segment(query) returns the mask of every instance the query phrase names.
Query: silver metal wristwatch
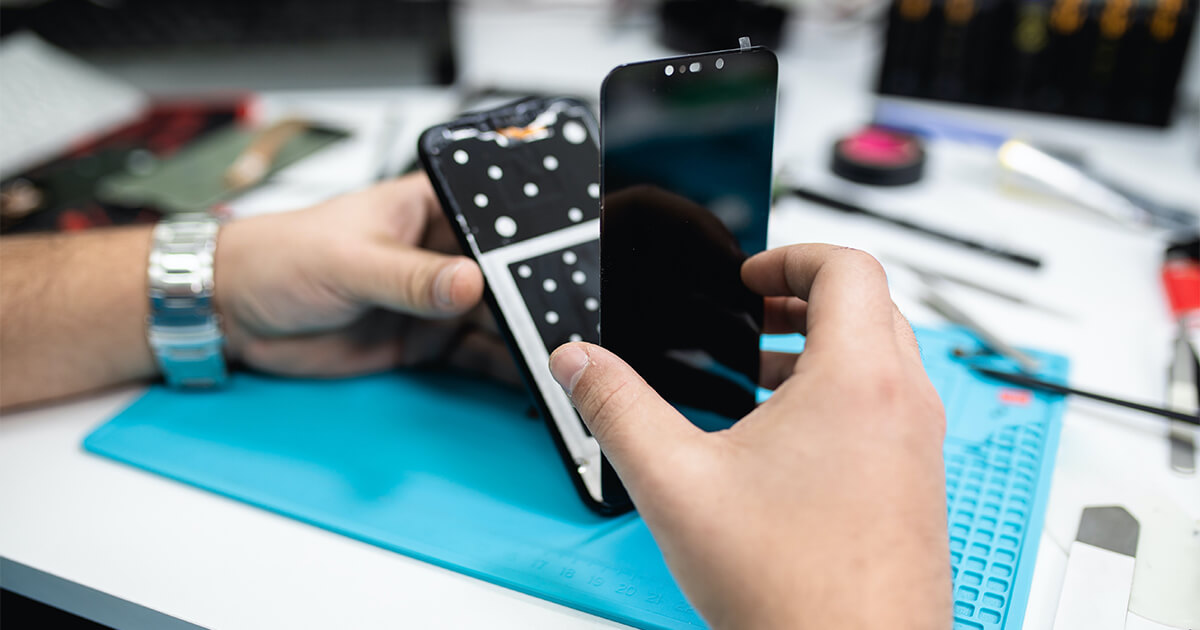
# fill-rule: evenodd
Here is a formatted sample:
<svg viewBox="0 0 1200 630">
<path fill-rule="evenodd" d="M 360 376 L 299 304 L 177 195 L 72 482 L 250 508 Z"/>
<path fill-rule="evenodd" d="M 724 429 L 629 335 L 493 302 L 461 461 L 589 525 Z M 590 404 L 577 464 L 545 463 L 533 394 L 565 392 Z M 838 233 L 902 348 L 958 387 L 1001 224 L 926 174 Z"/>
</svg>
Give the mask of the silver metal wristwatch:
<svg viewBox="0 0 1200 630">
<path fill-rule="evenodd" d="M 213 262 L 220 222 L 207 213 L 183 213 L 167 216 L 154 227 L 148 270 L 148 290 L 150 309 L 147 324 L 148 339 L 168 385 L 173 387 L 200 388 L 216 387 L 225 384 L 227 373 L 222 349 L 224 340 L 218 317 L 213 308 Z"/>
</svg>

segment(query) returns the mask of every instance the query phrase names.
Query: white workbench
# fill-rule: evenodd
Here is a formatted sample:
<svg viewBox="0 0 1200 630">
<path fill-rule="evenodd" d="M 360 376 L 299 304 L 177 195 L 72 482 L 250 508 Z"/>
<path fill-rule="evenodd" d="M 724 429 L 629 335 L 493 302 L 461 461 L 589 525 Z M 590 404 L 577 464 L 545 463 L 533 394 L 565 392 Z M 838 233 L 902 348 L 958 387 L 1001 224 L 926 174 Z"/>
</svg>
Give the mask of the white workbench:
<svg viewBox="0 0 1200 630">
<path fill-rule="evenodd" d="M 614 623 L 451 572 L 83 452 L 80 443 L 88 433 L 140 395 L 139 387 L 128 388 L 0 418 L 0 557 L 201 626 L 217 628 L 441 627 L 564 628 L 619 627 Z M 897 196 L 880 199 L 912 219 L 1009 244 L 1043 257 L 1044 267 L 1035 273 L 879 224 L 793 201 L 781 201 L 773 218 L 771 243 L 826 240 L 957 271 L 1060 311 L 1057 315 L 1013 305 L 968 289 L 948 291 L 952 298 L 1012 342 L 1060 352 L 1073 360 L 1072 381 L 1080 387 L 1153 402 L 1162 402 L 1172 331 L 1157 279 L 1162 243 L 1055 204 L 1001 192 L 991 160 L 974 150 L 933 147 L 927 182 Z M 1142 520 L 1142 544 L 1131 609 L 1137 616 L 1166 621 L 1171 614 L 1200 615 L 1186 596 L 1200 592 L 1200 539 L 1193 533 L 1200 516 L 1200 476 L 1183 477 L 1168 470 L 1164 423 L 1156 418 L 1072 399 L 1066 417 L 1025 628 L 1050 628 L 1070 544 L 1083 505 L 1124 504 Z M 605 70 L 616 63 L 663 54 L 642 29 L 615 30 L 587 6 L 541 14 L 474 8 L 460 19 L 463 75 L 468 79 L 594 93 Z M 796 45 L 781 54 L 782 94 L 776 161 L 818 180 L 832 139 L 868 120 L 875 51 L 868 27 L 798 25 Z M 1168 133 L 999 112 L 987 114 L 948 107 L 958 115 L 1082 150 L 1094 164 L 1162 197 L 1200 208 L 1200 143 L 1194 118 Z M 894 297 L 914 322 L 936 324 L 941 320 L 913 301 L 897 269 Z M 1129 628 L 1160 627 L 1132 618 Z"/>
</svg>

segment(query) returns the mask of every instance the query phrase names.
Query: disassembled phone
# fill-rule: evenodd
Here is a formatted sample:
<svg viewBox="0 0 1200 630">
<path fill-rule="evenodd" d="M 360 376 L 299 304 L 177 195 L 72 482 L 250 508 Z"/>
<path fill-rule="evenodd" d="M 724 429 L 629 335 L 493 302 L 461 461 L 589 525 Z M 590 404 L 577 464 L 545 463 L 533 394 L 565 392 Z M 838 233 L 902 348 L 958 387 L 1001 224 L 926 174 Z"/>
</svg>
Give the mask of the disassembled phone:
<svg viewBox="0 0 1200 630">
<path fill-rule="evenodd" d="M 604 231 L 601 235 L 601 182 L 597 124 L 585 103 L 569 98 L 529 99 L 427 129 L 419 141 L 419 154 L 464 251 L 480 264 L 487 287 L 486 298 L 515 356 L 583 501 L 600 514 L 617 514 L 633 507 L 624 486 L 547 367 L 549 354 L 562 343 L 577 340 L 598 342 L 603 319 L 604 341 L 700 426 L 719 428 L 746 414 L 755 404 L 763 298 L 749 292 L 740 281 L 740 262 L 765 247 L 774 123 L 777 64 L 773 53 L 746 45 L 741 49 L 620 66 L 605 80 L 601 103 L 605 118 Z"/>
<path fill-rule="evenodd" d="M 567 98 L 530 99 L 468 116 L 424 131 L 419 141 L 419 154 L 464 252 L 473 257 L 482 269 L 487 288 L 486 299 L 518 363 L 583 501 L 601 514 L 618 514 L 632 507 L 627 493 L 569 400 L 549 372 L 548 355 L 563 342 L 582 340 L 598 343 L 600 296 L 599 259 L 599 155 L 597 124 L 586 103 Z"/>
<path fill-rule="evenodd" d="M 778 69 L 776 55 L 743 39 L 740 49 L 635 63 L 616 68 L 607 76 L 601 92 L 602 198 L 601 225 L 601 343 L 629 363 L 656 391 L 698 425 L 710 431 L 728 427 L 755 407 L 758 391 L 763 300 L 741 282 L 740 269 L 745 258 L 765 249 L 770 197 Z"/>
</svg>

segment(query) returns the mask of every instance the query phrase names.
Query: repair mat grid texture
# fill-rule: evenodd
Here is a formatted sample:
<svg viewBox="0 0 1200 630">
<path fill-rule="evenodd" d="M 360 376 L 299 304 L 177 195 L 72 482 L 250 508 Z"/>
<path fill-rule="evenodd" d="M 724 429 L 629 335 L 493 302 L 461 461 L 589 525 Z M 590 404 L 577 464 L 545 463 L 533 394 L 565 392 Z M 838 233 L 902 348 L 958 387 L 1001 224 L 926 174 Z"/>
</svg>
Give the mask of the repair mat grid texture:
<svg viewBox="0 0 1200 630">
<path fill-rule="evenodd" d="M 300 381 L 237 373 L 229 390 L 217 393 L 182 393 L 157 387 L 84 440 L 89 451 L 478 578 L 631 625 L 650 628 L 688 628 L 705 625 L 676 587 L 650 534 L 636 513 L 610 519 L 594 516 L 579 502 L 542 421 L 526 418 L 527 399 L 520 391 L 450 374 L 392 373 L 342 381 Z M 1062 399 L 981 380 L 949 356 L 954 347 L 975 345 L 969 336 L 958 332 L 918 330 L 926 367 L 946 406 L 948 421 L 945 451 L 955 598 L 955 627 L 967 629 L 1020 628 L 1028 595 L 1064 403 Z M 1046 366 L 1043 375 L 1062 378 L 1067 370 L 1065 359 L 1035 352 Z M 764 348 L 799 350 L 799 337 L 764 338 Z"/>
</svg>

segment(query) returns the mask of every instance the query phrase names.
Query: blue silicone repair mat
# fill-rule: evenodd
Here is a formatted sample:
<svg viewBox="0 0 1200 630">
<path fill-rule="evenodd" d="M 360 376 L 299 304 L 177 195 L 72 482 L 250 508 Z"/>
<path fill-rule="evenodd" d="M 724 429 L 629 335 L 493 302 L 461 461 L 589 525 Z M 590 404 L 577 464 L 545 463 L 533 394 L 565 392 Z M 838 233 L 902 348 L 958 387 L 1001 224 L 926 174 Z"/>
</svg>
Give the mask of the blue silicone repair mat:
<svg viewBox="0 0 1200 630">
<path fill-rule="evenodd" d="M 84 440 L 90 451 L 376 545 L 488 581 L 635 626 L 683 629 L 704 624 L 676 587 L 649 532 L 635 513 L 607 520 L 592 514 L 579 502 L 543 423 L 524 414 L 529 405 L 524 393 L 460 376 L 428 373 L 395 373 L 342 381 L 298 381 L 238 373 L 226 392 L 180 393 L 157 387 Z M 945 452 L 957 628 L 1020 628 L 1030 583 L 1062 413 L 1062 399 L 978 379 L 948 355 L 955 346 L 975 347 L 973 339 L 961 333 L 923 330 L 918 332 L 929 375 L 942 395 L 949 418 Z M 1049 376 L 1065 376 L 1066 360 L 1040 353 Z M 800 349 L 799 337 L 774 337 L 763 344 L 773 349 Z"/>
</svg>

